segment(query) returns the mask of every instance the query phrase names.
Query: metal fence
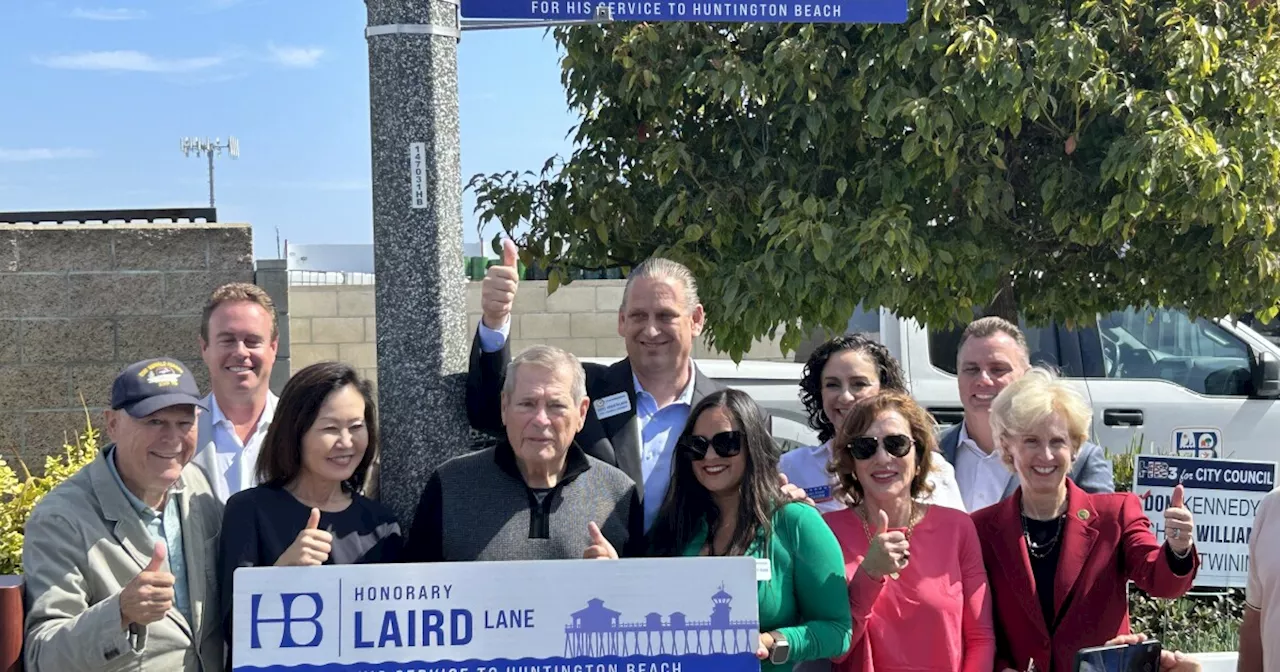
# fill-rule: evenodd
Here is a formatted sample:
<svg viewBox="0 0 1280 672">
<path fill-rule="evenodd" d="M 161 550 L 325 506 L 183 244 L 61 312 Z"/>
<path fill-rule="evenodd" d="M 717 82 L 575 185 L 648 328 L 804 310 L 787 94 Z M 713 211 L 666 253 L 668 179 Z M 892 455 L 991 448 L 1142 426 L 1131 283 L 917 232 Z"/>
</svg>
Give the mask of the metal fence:
<svg viewBox="0 0 1280 672">
<path fill-rule="evenodd" d="M 336 271 L 319 271 L 291 269 L 288 272 L 290 286 L 322 286 L 345 285 L 366 285 L 370 286 L 375 284 L 375 277 L 374 273 Z"/>
</svg>

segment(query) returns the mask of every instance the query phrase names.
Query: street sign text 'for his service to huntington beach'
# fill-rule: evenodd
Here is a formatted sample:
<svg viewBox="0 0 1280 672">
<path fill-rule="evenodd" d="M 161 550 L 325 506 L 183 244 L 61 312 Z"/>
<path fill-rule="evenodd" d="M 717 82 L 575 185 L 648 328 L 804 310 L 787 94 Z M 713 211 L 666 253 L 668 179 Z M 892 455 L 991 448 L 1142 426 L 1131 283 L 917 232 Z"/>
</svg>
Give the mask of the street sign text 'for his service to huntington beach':
<svg viewBox="0 0 1280 672">
<path fill-rule="evenodd" d="M 557 21 L 592 19 L 602 7 L 608 9 L 613 21 L 697 22 L 840 23 L 905 23 L 907 16 L 907 0 L 573 0 L 461 0 L 461 14 L 466 19 L 523 19 Z"/>
</svg>

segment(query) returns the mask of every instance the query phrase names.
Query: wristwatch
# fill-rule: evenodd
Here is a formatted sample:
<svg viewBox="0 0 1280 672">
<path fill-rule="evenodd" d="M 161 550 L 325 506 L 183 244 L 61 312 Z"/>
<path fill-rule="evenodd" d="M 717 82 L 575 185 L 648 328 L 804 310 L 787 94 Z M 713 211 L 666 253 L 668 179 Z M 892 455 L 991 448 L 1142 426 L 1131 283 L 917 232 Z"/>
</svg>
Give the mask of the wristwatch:
<svg viewBox="0 0 1280 672">
<path fill-rule="evenodd" d="M 774 641 L 769 653 L 769 662 L 776 665 L 785 664 L 789 658 L 789 644 L 785 637 L 778 631 L 771 631 L 770 634 Z"/>
</svg>

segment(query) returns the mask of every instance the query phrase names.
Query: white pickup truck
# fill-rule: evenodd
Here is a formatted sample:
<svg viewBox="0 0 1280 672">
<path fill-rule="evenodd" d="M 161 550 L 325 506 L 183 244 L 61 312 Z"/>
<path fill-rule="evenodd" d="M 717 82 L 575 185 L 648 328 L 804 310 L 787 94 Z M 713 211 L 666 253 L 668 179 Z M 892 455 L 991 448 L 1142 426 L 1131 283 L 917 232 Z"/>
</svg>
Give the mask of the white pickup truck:
<svg viewBox="0 0 1280 672">
<path fill-rule="evenodd" d="M 1098 325 L 1069 329 L 1059 324 L 1025 329 L 1034 362 L 1052 365 L 1088 399 L 1094 411 L 1093 441 L 1115 453 L 1139 445 L 1142 452 L 1190 456 L 1272 461 L 1280 459 L 1280 347 L 1245 324 L 1228 319 L 1190 319 L 1185 313 L 1164 309 L 1132 309 L 1099 316 Z M 881 310 L 879 338 L 902 363 L 913 396 L 943 423 L 957 423 L 962 417 L 955 374 L 959 330 L 935 331 Z"/>
<path fill-rule="evenodd" d="M 1140 446 L 1142 452 L 1267 461 L 1280 460 L 1280 347 L 1245 324 L 1228 319 L 1189 319 L 1185 313 L 1158 309 L 1120 311 L 1101 316 L 1096 326 L 1072 329 L 1056 324 L 1025 329 L 1034 362 L 1055 366 L 1090 402 L 1095 413 L 1092 440 L 1114 453 Z M 959 329 L 932 330 L 883 309 L 856 313 L 848 328 L 876 336 L 902 363 L 912 395 L 943 424 L 953 424 L 963 418 L 955 374 Z M 774 435 L 791 446 L 817 443 L 798 395 L 803 366 L 797 363 L 744 361 L 739 366 L 728 360 L 704 359 L 697 362 L 705 374 L 729 386 L 746 390 L 774 415 Z M 608 364 L 612 359 L 590 359 Z"/>
</svg>

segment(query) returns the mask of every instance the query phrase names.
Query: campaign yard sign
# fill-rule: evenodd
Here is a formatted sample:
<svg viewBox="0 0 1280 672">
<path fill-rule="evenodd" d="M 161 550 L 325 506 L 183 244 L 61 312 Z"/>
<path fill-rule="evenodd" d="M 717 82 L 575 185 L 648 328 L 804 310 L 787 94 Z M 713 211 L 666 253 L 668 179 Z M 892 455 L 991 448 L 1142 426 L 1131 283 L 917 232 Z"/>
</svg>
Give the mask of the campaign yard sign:
<svg viewBox="0 0 1280 672">
<path fill-rule="evenodd" d="M 235 672 L 429 672 L 531 672 L 544 669 L 624 672 L 758 672 L 760 665 L 755 655 L 759 634 L 756 561 L 749 557 L 695 557 L 655 559 L 534 561 L 246 568 L 235 571 L 232 665 Z"/>
<path fill-rule="evenodd" d="M 1152 522 L 1158 540 L 1164 542 L 1164 510 L 1169 506 L 1174 486 L 1180 483 L 1184 488 L 1184 506 L 1192 513 L 1196 527 L 1195 543 L 1200 555 L 1201 565 L 1195 581 L 1195 586 L 1218 587 L 1244 587 L 1247 579 L 1250 541 L 1254 519 L 1260 502 L 1274 488 L 1277 481 L 1277 464 L 1272 462 L 1234 461 L 1217 459 L 1138 455 L 1134 472 L 1134 491 L 1142 500 L 1144 510 Z"/>
</svg>

